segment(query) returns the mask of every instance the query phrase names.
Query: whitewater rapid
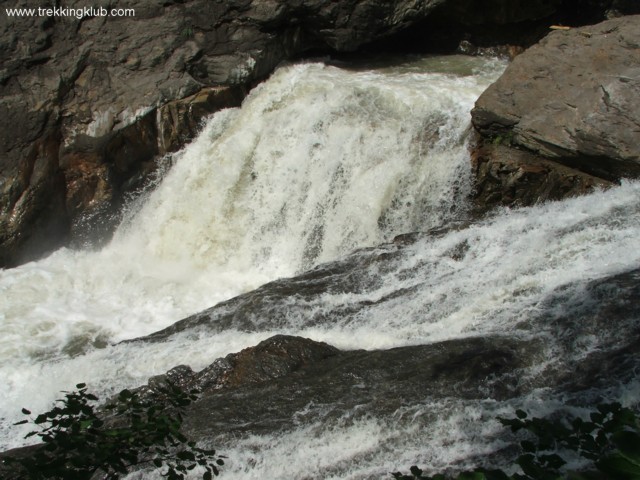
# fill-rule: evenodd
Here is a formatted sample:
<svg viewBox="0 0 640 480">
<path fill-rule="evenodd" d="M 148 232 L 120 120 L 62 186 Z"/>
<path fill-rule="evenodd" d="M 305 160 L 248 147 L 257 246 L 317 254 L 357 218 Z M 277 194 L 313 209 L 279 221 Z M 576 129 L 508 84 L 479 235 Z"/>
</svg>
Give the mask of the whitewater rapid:
<svg viewBox="0 0 640 480">
<path fill-rule="evenodd" d="M 162 343 L 120 344 L 116 342 L 155 332 L 184 317 L 279 278 L 293 276 L 322 263 L 348 257 L 354 250 L 390 242 L 397 234 L 448 226 L 466 220 L 471 181 L 468 148 L 470 111 L 476 98 L 504 70 L 504 63 L 491 59 L 460 57 L 411 59 L 378 68 L 346 68 L 310 63 L 282 67 L 248 96 L 241 108 L 220 111 L 208 120 L 198 138 L 173 158 L 173 166 L 153 191 L 135 203 L 109 245 L 98 251 L 61 250 L 45 259 L 0 273 L 0 449 L 21 445 L 24 431 L 11 426 L 24 406 L 41 412 L 64 390 L 86 381 L 101 398 L 126 387 L 133 387 L 181 363 L 198 370 L 221 356 L 255 344 L 277 332 L 302 335 L 348 349 L 388 348 L 491 333 L 528 335 L 523 323 L 556 288 L 640 267 L 640 184 L 632 182 L 584 197 L 525 209 L 497 211 L 491 218 L 407 245 L 389 270 L 372 264 L 360 280 L 361 290 L 329 292 L 306 302 L 292 296 L 277 318 L 259 318 L 250 329 L 233 324 L 220 329 L 183 332 Z M 407 436 L 400 440 L 391 420 L 371 418 L 326 430 L 319 424 L 301 424 L 297 430 L 276 437 L 247 437 L 224 453 L 231 456 L 231 478 L 284 478 L 300 476 L 303 463 L 323 478 L 362 478 L 392 469 L 392 458 L 409 465 L 419 459 L 443 466 L 465 457 L 465 449 L 481 454 L 477 443 L 499 427 L 496 423 L 471 424 L 506 412 L 507 405 L 453 403 L 457 411 L 426 428 L 408 420 L 436 414 L 442 405 L 426 405 L 397 412 Z M 436 434 L 442 439 L 425 458 L 425 440 Z M 351 315 L 339 313 L 356 304 L 371 305 Z M 485 443 L 486 450 L 499 447 L 499 440 Z M 290 463 L 268 462 L 289 455 Z M 379 455 L 390 442 L 395 450 Z M 583 350 L 598 348 L 597 338 Z"/>
</svg>

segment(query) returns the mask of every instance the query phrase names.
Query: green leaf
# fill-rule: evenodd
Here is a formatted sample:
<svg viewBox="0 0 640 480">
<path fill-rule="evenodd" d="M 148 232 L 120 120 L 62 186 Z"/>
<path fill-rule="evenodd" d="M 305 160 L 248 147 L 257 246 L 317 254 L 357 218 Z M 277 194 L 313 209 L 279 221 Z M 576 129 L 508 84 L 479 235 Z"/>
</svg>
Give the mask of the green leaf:
<svg viewBox="0 0 640 480">
<path fill-rule="evenodd" d="M 640 480 L 640 468 L 637 464 L 633 463 L 619 453 L 614 453 L 596 463 L 597 468 L 604 473 L 618 480 Z"/>
<path fill-rule="evenodd" d="M 528 416 L 526 412 L 520 409 L 517 409 L 515 413 L 518 418 L 520 419 L 524 419 Z"/>
<path fill-rule="evenodd" d="M 25 408 L 22 408 L 22 413 L 26 415 L 30 415 L 31 413 L 32 412 Z"/>
<path fill-rule="evenodd" d="M 127 389 L 123 389 L 119 394 L 119 400 L 124 401 L 131 399 L 133 396 L 132 392 Z"/>
<path fill-rule="evenodd" d="M 611 439 L 614 444 L 628 460 L 640 466 L 640 436 L 637 432 L 627 431 L 621 431 L 612 435 Z"/>
<path fill-rule="evenodd" d="M 487 480 L 510 480 L 510 477 L 504 472 L 500 470 L 485 470 L 483 471 Z"/>
<path fill-rule="evenodd" d="M 416 466 L 412 466 L 410 467 L 410 471 L 414 476 L 418 477 L 422 475 L 423 471 L 419 468 Z"/>
<path fill-rule="evenodd" d="M 186 451 L 181 451 L 177 453 L 177 458 L 181 460 L 188 460 L 195 461 L 195 456 L 192 452 L 188 451 L 184 450 Z"/>
<path fill-rule="evenodd" d="M 464 472 L 458 475 L 457 480 L 486 480 L 484 473 L 477 471 L 475 472 Z"/>
</svg>

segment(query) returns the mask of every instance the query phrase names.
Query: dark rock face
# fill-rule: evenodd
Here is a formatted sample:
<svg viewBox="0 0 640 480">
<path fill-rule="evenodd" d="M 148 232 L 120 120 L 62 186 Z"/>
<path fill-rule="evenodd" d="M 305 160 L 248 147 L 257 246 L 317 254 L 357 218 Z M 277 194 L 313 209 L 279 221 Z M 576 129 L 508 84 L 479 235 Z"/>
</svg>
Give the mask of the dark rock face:
<svg viewBox="0 0 640 480">
<path fill-rule="evenodd" d="M 203 119 L 212 112 L 228 106 L 239 105 L 244 97 L 244 89 L 237 87 L 208 87 L 193 95 L 182 99 L 172 101 L 164 105 L 157 110 L 158 141 L 158 148 L 160 154 L 176 151 L 199 132 Z"/>
<path fill-rule="evenodd" d="M 472 152 L 472 163 L 475 184 L 473 202 L 476 214 L 482 214 L 497 206 L 515 207 L 528 206 L 551 200 L 558 200 L 588 193 L 597 188 L 607 188 L 613 183 L 540 157 L 528 152 L 501 145 L 486 144 Z"/>
<path fill-rule="evenodd" d="M 472 113 L 474 127 L 487 139 L 507 138 L 513 147 L 522 148 L 587 173 L 609 180 L 640 176 L 640 121 L 635 113 L 640 109 L 640 82 L 638 78 L 640 59 L 640 16 L 628 16 L 607 21 L 593 26 L 553 32 L 540 42 L 515 59 L 501 78 L 480 97 Z"/>
</svg>

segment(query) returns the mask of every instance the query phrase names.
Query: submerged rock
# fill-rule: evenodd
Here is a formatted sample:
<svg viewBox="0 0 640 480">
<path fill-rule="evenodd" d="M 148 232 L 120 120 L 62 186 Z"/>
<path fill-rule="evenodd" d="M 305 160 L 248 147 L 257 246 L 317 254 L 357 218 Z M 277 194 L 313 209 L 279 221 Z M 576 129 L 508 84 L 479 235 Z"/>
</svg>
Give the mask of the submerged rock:
<svg viewBox="0 0 640 480">
<path fill-rule="evenodd" d="M 341 350 L 300 337 L 276 336 L 256 346 L 217 360 L 198 374 L 181 367 L 175 373 L 184 387 L 201 389 L 203 395 L 191 406 L 185 422 L 187 432 L 198 439 L 233 439 L 240 435 L 282 432 L 301 424 L 328 423 L 367 417 L 391 418 L 403 409 L 446 399 L 503 401 L 523 397 L 537 390 L 566 397 L 577 404 L 595 404 L 606 389 L 634 381 L 639 359 L 635 353 L 640 343 L 639 309 L 635 300 L 640 294 L 640 269 L 594 280 L 586 280 L 564 285 L 518 315 L 518 323 L 508 337 L 496 333 L 475 336 L 472 331 L 457 339 L 384 350 Z M 277 328 L 284 313 L 309 325 L 325 323 L 346 324 L 366 312 L 373 303 L 364 301 L 334 306 L 318 315 L 319 305 L 292 313 L 293 305 L 309 304 L 331 292 L 351 291 L 351 299 L 377 287 L 367 275 L 356 276 L 357 268 L 379 273 L 397 261 L 398 249 L 413 247 L 409 240 L 384 250 L 372 249 L 293 278 L 272 283 L 185 320 L 168 329 L 137 341 L 163 341 L 177 333 L 215 336 L 215 332 L 228 329 L 265 330 Z M 413 291 L 404 288 L 379 299 L 380 303 L 410 301 Z M 466 254 L 462 245 L 450 258 L 454 261 Z"/>
</svg>

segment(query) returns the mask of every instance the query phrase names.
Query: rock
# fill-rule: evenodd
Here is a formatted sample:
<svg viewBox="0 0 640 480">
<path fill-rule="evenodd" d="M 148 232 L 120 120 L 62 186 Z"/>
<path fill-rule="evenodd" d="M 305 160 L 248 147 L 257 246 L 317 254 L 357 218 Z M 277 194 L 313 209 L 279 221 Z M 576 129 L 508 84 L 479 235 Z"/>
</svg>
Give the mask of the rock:
<svg viewBox="0 0 640 480">
<path fill-rule="evenodd" d="M 240 104 L 245 94 L 242 88 L 236 87 L 208 87 L 194 95 L 181 99 L 172 101 L 159 108 L 157 112 L 158 118 L 158 131 L 159 153 L 163 154 L 176 151 L 200 131 L 203 119 L 212 112 L 236 106 Z"/>
<path fill-rule="evenodd" d="M 640 120 L 635 113 L 640 110 L 640 16 L 628 16 L 607 21 L 592 26 L 552 32 L 539 43 L 514 59 L 501 78 L 483 93 L 472 112 L 473 125 L 486 139 L 509 138 L 511 146 L 523 148 L 586 173 L 614 181 L 624 177 L 640 177 Z"/>
<path fill-rule="evenodd" d="M 284 375 L 259 383 L 251 381 L 237 383 L 222 389 L 204 391 L 200 398 L 190 407 L 185 418 L 184 431 L 193 439 L 208 439 L 217 434 L 229 435 L 270 433 L 287 428 L 296 423 L 332 422 L 341 417 L 364 418 L 368 415 L 384 418 L 419 399 L 443 399 L 451 396 L 468 399 L 492 398 L 499 399 L 510 398 L 527 389 L 514 374 L 530 362 L 539 345 L 499 338 L 475 338 L 425 345 L 376 351 L 337 351 Z M 250 368 L 257 371 L 262 368 L 259 362 Z"/>
<path fill-rule="evenodd" d="M 519 207 L 586 194 L 597 188 L 607 188 L 613 183 L 540 157 L 533 154 L 504 145 L 487 144 L 472 151 L 472 163 L 474 174 L 474 188 L 473 201 L 475 214 L 483 214 L 497 206 L 508 207 Z"/>
<path fill-rule="evenodd" d="M 317 342 L 304 338 L 285 335 L 276 335 L 240 352 L 230 354 L 223 358 L 218 359 L 208 367 L 195 374 L 188 366 L 182 365 L 174 368 L 165 374 L 150 379 L 148 387 L 153 388 L 169 382 L 186 390 L 196 389 L 202 392 L 258 384 L 286 376 L 300 369 L 338 354 L 339 350 L 323 342 Z"/>
<path fill-rule="evenodd" d="M 392 418 L 395 425 L 399 413 L 416 406 L 453 398 L 460 400 L 488 399 L 498 401 L 524 396 L 537 389 L 559 393 L 564 392 L 580 404 L 592 404 L 598 401 L 599 390 L 634 381 L 636 369 L 640 366 L 636 353 L 640 340 L 637 324 L 638 308 L 634 300 L 640 293 L 640 271 L 636 270 L 582 283 L 580 288 L 560 288 L 539 304 L 522 322 L 519 331 L 523 334 L 510 338 L 500 335 L 462 338 L 429 344 L 370 351 L 342 351 L 328 345 L 303 338 L 279 335 L 262 342 L 257 346 L 218 360 L 201 372 L 184 375 L 185 367 L 174 375 L 189 379 L 181 385 L 200 388 L 201 396 L 189 409 L 185 419 L 185 432 L 193 438 L 211 440 L 215 437 L 237 439 L 238 435 L 283 432 L 296 425 L 322 423 L 328 426 L 345 419 Z M 597 336 L 598 348 L 584 348 Z M 550 354 L 563 362 L 549 362 Z"/>
<path fill-rule="evenodd" d="M 66 239 L 68 224 L 65 218 L 65 179 L 58 163 L 58 151 L 59 139 L 55 133 L 46 127 L 47 120 L 39 117 L 43 122 L 41 127 L 45 133 L 40 137 L 32 132 L 25 132 L 25 138 L 19 139 L 11 138 L 11 133 L 6 124 L 11 122 L 11 116 L 3 117 L 5 104 L 0 104 L 0 138 L 3 145 L 12 144 L 16 147 L 4 157 L 0 157 L 0 239 L 0 266 L 10 266 L 28 261 L 36 257 L 45 249 L 60 246 Z"/>
<path fill-rule="evenodd" d="M 467 25 L 490 24 L 495 25 L 514 24 L 548 17 L 555 13 L 562 2 L 561 0 L 539 1 L 516 0 L 508 2 L 500 0 L 460 0 L 446 3 L 441 10 L 444 15 L 451 20 Z"/>
</svg>

